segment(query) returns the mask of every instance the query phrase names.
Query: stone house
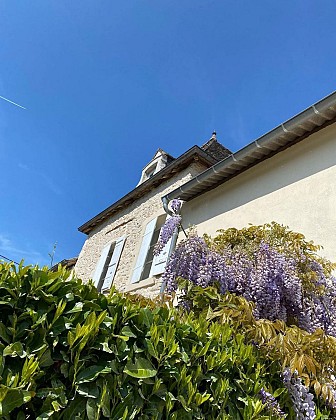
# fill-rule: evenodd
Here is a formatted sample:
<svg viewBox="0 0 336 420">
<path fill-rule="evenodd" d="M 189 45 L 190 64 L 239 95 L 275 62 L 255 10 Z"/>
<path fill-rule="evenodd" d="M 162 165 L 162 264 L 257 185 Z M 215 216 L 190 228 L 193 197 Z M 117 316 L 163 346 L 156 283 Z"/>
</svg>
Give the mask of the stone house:
<svg viewBox="0 0 336 420">
<path fill-rule="evenodd" d="M 64 259 L 53 265 L 50 269 L 50 271 L 55 272 L 58 270 L 59 265 L 62 267 L 66 268 L 68 271 L 73 272 L 78 258 L 76 257 L 75 257 L 68 259 Z"/>
<path fill-rule="evenodd" d="M 204 171 L 232 153 L 219 143 L 214 132 L 209 141 L 202 146 L 194 146 L 176 159 L 159 148 L 153 158 L 142 170 L 140 180 L 136 188 L 78 228 L 88 236 L 79 255 L 75 268 L 75 272 L 84 282 L 92 278 L 98 289 L 104 292 L 110 288 L 112 283 L 121 291 L 135 291 L 149 297 L 157 295 L 160 289 L 160 276 L 164 270 L 166 262 L 174 246 L 174 241 L 170 242 L 159 257 L 153 257 L 153 249 L 167 215 L 162 206 L 161 197 Z"/>
<path fill-rule="evenodd" d="M 181 213 L 183 226 L 195 225 L 199 235 L 206 233 L 214 236 L 217 230 L 231 227 L 242 228 L 251 223 L 255 225 L 267 223 L 274 221 L 288 226 L 291 230 L 303 233 L 307 238 L 322 246 L 321 255 L 336 263 L 336 92 L 335 92 L 267 133 L 237 152 L 217 163 L 202 173 L 162 197 L 165 204 L 176 197 L 184 200 Z"/>
<path fill-rule="evenodd" d="M 166 218 L 165 210 L 172 199 L 179 198 L 184 201 L 181 213 L 183 226 L 195 225 L 199 234 L 207 233 L 214 236 L 216 229 L 234 227 L 240 228 L 250 224 L 262 224 L 274 221 L 287 225 L 293 230 L 303 233 L 306 237 L 323 246 L 322 255 L 336 262 L 336 93 L 333 93 L 236 152 L 232 153 L 217 142 L 215 134 L 203 147 L 195 146 L 176 159 L 159 149 L 143 170 L 138 186 L 132 191 L 80 227 L 79 230 L 88 236 L 75 267 L 76 274 L 85 281 L 92 278 L 99 289 L 108 290 L 112 283 L 121 291 L 134 291 L 149 297 L 157 296 L 161 287 L 160 276 L 164 269 L 168 257 L 174 247 L 177 237 L 169 243 L 159 257 L 153 257 L 153 248 L 158 238 L 160 229 Z"/>
</svg>

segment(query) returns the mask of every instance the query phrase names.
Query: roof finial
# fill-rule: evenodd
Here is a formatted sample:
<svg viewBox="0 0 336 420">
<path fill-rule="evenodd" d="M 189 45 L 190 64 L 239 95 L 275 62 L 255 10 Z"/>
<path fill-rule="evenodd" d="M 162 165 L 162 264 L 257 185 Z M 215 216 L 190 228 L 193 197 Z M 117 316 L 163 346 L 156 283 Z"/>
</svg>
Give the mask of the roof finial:
<svg viewBox="0 0 336 420">
<path fill-rule="evenodd" d="M 214 139 L 216 139 L 216 132 L 215 129 L 212 133 L 212 134 L 211 138 Z"/>
</svg>

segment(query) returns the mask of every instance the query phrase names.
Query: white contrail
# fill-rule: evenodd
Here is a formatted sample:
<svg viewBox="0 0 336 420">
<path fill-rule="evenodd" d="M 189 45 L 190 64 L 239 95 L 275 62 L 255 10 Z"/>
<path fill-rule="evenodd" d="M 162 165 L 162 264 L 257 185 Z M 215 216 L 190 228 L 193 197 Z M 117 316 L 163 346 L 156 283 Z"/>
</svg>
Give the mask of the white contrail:
<svg viewBox="0 0 336 420">
<path fill-rule="evenodd" d="M 23 109 L 28 109 L 24 107 L 4 97 L 0 96 L 0 98 L 10 103 Z"/>
</svg>

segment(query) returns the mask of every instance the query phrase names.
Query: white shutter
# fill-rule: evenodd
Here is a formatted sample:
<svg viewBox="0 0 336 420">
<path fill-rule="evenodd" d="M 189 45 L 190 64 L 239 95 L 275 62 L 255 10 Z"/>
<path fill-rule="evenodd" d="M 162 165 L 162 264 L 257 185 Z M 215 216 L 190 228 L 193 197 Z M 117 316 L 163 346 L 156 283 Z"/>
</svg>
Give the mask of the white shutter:
<svg viewBox="0 0 336 420">
<path fill-rule="evenodd" d="M 126 238 L 124 236 L 119 238 L 115 241 L 115 245 L 111 259 L 111 260 L 109 264 L 104 282 L 102 286 L 102 290 L 110 289 L 115 275 L 120 258 Z"/>
<path fill-rule="evenodd" d="M 148 252 L 154 232 L 156 226 L 157 218 L 155 218 L 147 224 L 144 235 L 142 241 L 141 247 L 139 253 L 135 267 L 133 271 L 133 274 L 131 279 L 131 283 L 135 283 L 139 281 L 142 273 Z"/>
<path fill-rule="evenodd" d="M 175 247 L 178 234 L 178 229 L 176 229 L 176 231 L 164 247 L 159 255 L 154 256 L 153 262 L 151 268 L 149 276 L 151 276 L 150 277 L 155 275 L 162 274 L 164 271 L 168 259 Z M 167 216 L 167 218 L 169 217 L 171 216 Z M 160 230 L 160 234 L 161 236 L 161 232 Z"/>
<path fill-rule="evenodd" d="M 101 255 L 99 259 L 94 273 L 92 278 L 94 282 L 94 284 L 98 289 L 100 279 L 103 272 L 106 261 L 107 258 L 110 250 L 113 243 L 111 242 L 106 245 L 103 249 Z"/>
</svg>

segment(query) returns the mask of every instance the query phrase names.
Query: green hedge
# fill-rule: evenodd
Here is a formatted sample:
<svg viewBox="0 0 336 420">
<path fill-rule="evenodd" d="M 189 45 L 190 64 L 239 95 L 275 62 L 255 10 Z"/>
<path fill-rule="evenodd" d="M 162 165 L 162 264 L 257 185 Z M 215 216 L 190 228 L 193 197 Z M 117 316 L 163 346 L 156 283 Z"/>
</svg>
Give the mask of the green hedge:
<svg viewBox="0 0 336 420">
<path fill-rule="evenodd" d="M 268 419 L 274 417 L 260 401 L 259 392 L 263 388 L 280 396 L 281 405 L 288 411 L 289 403 L 288 396 L 282 387 L 277 365 L 269 362 L 255 344 L 248 344 L 235 323 L 208 321 L 203 310 L 198 314 L 186 314 L 165 304 L 155 303 L 137 297 L 123 296 L 114 291 L 109 298 L 99 294 L 92 284 L 84 285 L 77 279 L 68 279 L 68 273 L 63 270 L 53 273 L 37 267 L 16 267 L 12 264 L 1 264 L 0 269 L 0 418 L 5 419 L 148 419 Z"/>
</svg>

